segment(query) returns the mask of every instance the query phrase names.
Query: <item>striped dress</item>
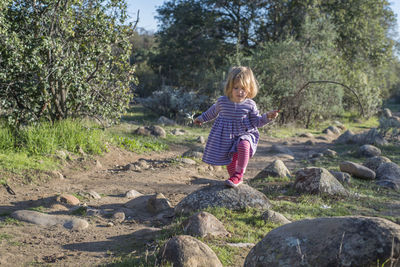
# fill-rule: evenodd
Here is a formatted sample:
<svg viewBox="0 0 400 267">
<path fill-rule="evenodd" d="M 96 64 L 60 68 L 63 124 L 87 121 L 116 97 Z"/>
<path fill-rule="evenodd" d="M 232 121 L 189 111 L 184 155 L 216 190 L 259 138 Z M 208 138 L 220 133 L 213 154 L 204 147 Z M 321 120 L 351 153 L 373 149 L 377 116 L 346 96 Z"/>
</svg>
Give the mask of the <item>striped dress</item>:
<svg viewBox="0 0 400 267">
<path fill-rule="evenodd" d="M 206 163 L 213 165 L 228 165 L 232 160 L 233 153 L 237 151 L 237 146 L 240 140 L 247 140 L 250 144 L 250 154 L 251 158 L 255 154 L 259 138 L 259 133 L 257 128 L 263 126 L 269 122 L 267 118 L 266 114 L 260 115 L 255 102 L 251 99 L 247 99 L 239 103 L 232 102 L 227 96 L 222 96 L 218 98 L 217 102 L 201 115 L 197 118 L 201 122 L 206 122 L 216 118 L 209 135 L 207 143 L 204 151 L 203 160 Z"/>
</svg>

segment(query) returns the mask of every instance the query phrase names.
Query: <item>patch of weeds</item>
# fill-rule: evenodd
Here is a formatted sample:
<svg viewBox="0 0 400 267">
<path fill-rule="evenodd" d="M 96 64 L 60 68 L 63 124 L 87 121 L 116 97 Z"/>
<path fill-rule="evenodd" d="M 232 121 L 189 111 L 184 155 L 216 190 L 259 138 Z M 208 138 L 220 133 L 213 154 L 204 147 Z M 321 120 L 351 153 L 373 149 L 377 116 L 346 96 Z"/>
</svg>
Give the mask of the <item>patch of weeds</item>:
<svg viewBox="0 0 400 267">
<path fill-rule="evenodd" d="M 296 221 L 301 219 L 321 217 L 342 216 L 351 215 L 353 210 L 352 211 L 352 206 L 348 207 L 341 205 L 341 201 L 336 201 L 329 198 L 323 198 L 319 196 L 315 195 L 301 195 L 293 201 L 283 200 L 270 200 L 273 205 L 273 210 L 279 212 L 290 220 Z"/>
<path fill-rule="evenodd" d="M 23 222 L 17 220 L 11 217 L 7 216 L 4 220 L 0 221 L 0 227 L 5 227 L 3 226 L 9 225 L 22 226 L 23 224 Z"/>
<path fill-rule="evenodd" d="M 236 262 L 235 256 L 237 255 L 240 249 L 241 248 L 232 247 L 227 245 L 223 246 L 213 245 L 215 244 L 209 244 L 209 246 L 216 254 L 218 258 L 224 266 L 233 266 Z"/>
<path fill-rule="evenodd" d="M 86 216 L 87 212 L 87 207 L 81 206 L 76 209 L 72 211 L 73 216 L 74 215 L 81 216 Z"/>
<path fill-rule="evenodd" d="M 77 198 L 80 202 L 84 202 L 88 200 L 88 197 L 80 193 L 74 193 L 70 194 Z"/>
<path fill-rule="evenodd" d="M 118 146 L 133 152 L 140 153 L 155 151 L 164 151 L 168 149 L 168 145 L 164 143 L 159 141 L 154 138 L 138 136 L 134 138 L 118 136 L 114 136 L 112 139 L 114 143 Z"/>
<path fill-rule="evenodd" d="M 37 211 L 38 212 L 42 212 L 43 213 L 45 209 L 43 206 L 36 206 L 38 207 L 34 207 L 28 208 L 28 210 Z"/>
<path fill-rule="evenodd" d="M 265 222 L 261 217 L 263 212 L 259 210 L 253 209 L 247 209 L 240 211 L 234 211 L 229 209 L 217 207 L 218 208 L 209 208 L 205 210 L 212 214 L 225 225 L 226 230 L 231 233 L 231 237 L 227 238 L 227 242 L 238 243 L 238 242 L 249 243 L 258 243 L 270 230 L 274 229 L 277 225 Z"/>
<path fill-rule="evenodd" d="M 5 233 L 0 233 L 0 241 L 4 240 L 8 240 L 7 241 L 12 239 L 13 237 L 12 235 Z"/>
</svg>

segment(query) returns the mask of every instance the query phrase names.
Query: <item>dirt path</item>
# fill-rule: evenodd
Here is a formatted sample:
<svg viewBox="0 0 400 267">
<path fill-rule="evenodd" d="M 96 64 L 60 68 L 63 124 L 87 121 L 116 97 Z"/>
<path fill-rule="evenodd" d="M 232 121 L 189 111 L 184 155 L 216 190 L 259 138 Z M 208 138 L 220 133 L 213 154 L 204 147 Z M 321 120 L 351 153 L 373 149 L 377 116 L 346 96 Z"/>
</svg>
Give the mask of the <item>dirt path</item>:
<svg viewBox="0 0 400 267">
<path fill-rule="evenodd" d="M 62 193 L 77 194 L 93 190 L 102 195 L 101 199 L 86 198 L 82 200 L 91 208 L 110 212 L 110 216 L 116 211 L 124 211 L 127 216 L 124 222 L 118 223 L 106 216 L 85 216 L 90 225 L 86 230 L 72 231 L 60 226 L 43 227 L 27 223 L 18 223 L 13 220 L 3 220 L 8 216 L 0 216 L 0 266 L 20 266 L 50 264 L 58 266 L 91 266 L 109 263 L 115 255 L 135 253 L 132 249 L 132 244 L 150 239 L 152 227 L 161 227 L 167 224 L 170 218 L 162 218 L 144 213 L 131 213 L 125 204 L 131 201 L 124 196 L 127 191 L 133 189 L 145 195 L 150 194 L 163 193 L 173 207 L 188 194 L 216 180 L 226 180 L 226 171 L 222 168 L 214 168 L 202 163 L 191 165 L 171 161 L 189 148 L 181 146 L 174 146 L 168 152 L 139 155 L 118 149 L 113 149 L 102 157 L 80 161 L 67 162 L 62 171 L 65 179 L 54 178 L 45 183 L 23 185 L 13 182 L 9 183 L 17 195 L 9 195 L 4 188 L 0 187 L 0 214 L 4 215 L 20 209 L 39 208 L 50 214 L 69 214 L 70 211 L 54 207 L 56 196 Z M 276 153 L 269 151 L 272 145 L 284 145 L 292 150 L 295 159 L 284 161 L 290 170 L 298 168 L 311 151 L 320 151 L 329 146 L 329 142 L 320 140 L 312 147 L 304 145 L 306 138 L 302 138 L 282 140 L 269 138 L 264 135 L 261 139 L 256 156 L 250 160 L 246 176 L 251 178 L 273 161 Z M 148 164 L 140 170 L 127 170 L 127 165 L 140 161 Z M 238 266 L 242 266 L 243 262 L 238 262 Z M 148 247 L 150 251 L 155 248 Z"/>
</svg>

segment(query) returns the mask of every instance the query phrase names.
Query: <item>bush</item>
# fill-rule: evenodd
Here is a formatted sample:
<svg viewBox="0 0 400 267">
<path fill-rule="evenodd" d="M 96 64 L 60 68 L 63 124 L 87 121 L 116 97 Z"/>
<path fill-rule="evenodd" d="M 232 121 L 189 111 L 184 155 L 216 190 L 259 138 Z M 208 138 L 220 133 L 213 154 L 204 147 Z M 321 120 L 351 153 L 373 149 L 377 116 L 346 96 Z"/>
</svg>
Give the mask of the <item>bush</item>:
<svg viewBox="0 0 400 267">
<path fill-rule="evenodd" d="M 126 24 L 126 5 L 124 0 L 103 1 L 99 0 L 70 1 L 64 0 L 56 1 L 38 0 L 36 1 L 10 1 L 0 4 L 0 71 L 0 110 L 4 112 L 11 124 L 22 125 L 47 120 L 54 122 L 65 118 L 83 116 L 99 116 L 112 119 L 118 118 L 126 108 L 131 97 L 129 85 L 133 80 L 134 69 L 129 62 L 131 47 L 129 37 L 133 32 L 132 25 Z"/>
<path fill-rule="evenodd" d="M 210 97 L 202 95 L 196 94 L 194 91 L 186 92 L 182 89 L 178 89 L 166 86 L 161 90 L 153 92 L 152 96 L 140 100 L 140 101 L 144 107 L 149 109 L 155 113 L 184 123 L 190 122 L 194 117 L 197 114 L 207 109 L 211 105 L 211 101 Z"/>
</svg>

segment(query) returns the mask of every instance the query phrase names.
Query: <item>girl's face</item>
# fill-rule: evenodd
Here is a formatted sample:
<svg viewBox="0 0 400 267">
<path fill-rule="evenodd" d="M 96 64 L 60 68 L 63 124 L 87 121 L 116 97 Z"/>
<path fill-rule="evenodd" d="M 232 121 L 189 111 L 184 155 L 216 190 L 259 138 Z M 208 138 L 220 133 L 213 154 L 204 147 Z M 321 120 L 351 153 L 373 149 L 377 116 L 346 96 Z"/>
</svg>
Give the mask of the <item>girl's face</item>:
<svg viewBox="0 0 400 267">
<path fill-rule="evenodd" d="M 232 90 L 232 101 L 237 103 L 241 102 L 245 100 L 248 94 L 248 92 L 242 85 L 238 80 L 237 82 L 235 82 L 233 87 Z"/>
</svg>

